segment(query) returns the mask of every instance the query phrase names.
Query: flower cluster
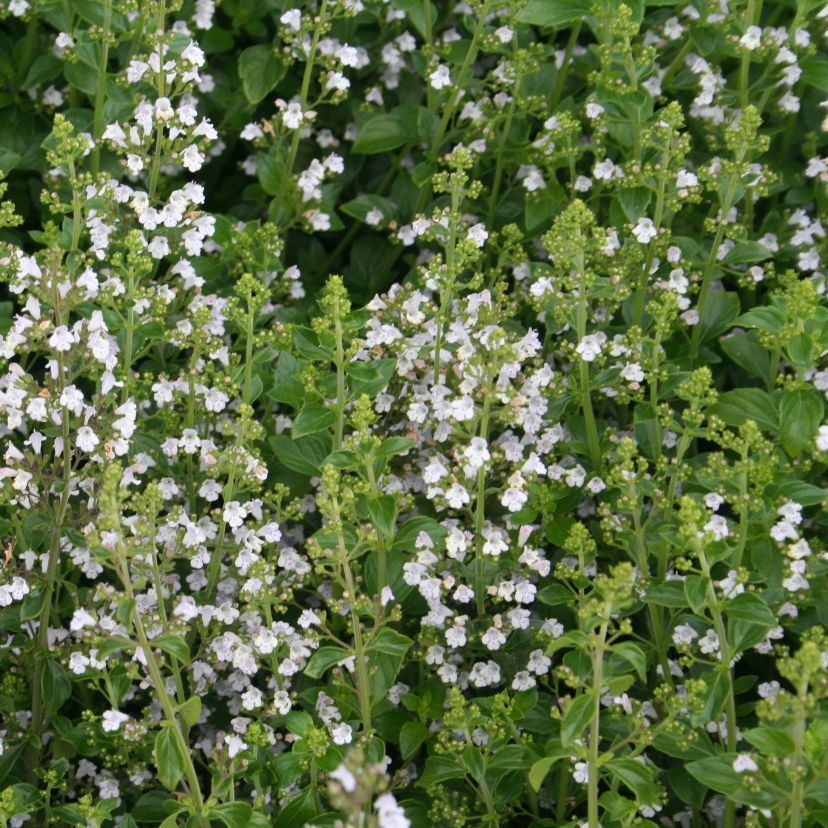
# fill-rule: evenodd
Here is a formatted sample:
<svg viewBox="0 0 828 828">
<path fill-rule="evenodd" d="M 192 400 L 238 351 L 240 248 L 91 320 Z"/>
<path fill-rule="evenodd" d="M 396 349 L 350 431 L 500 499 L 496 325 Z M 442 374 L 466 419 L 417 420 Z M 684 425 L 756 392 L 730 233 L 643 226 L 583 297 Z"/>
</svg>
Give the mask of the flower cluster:
<svg viewBox="0 0 828 828">
<path fill-rule="evenodd" d="M 828 11 L 817 2 L 621 2 L 329 0 L 274 4 L 245 0 L 85 0 L 75 3 L 0 0 L 7 41 L 0 158 L 0 626 L 0 823 L 4 825 L 359 826 L 366 828 L 485 825 L 816 826 L 824 820 L 828 746 L 828 636 L 825 631 L 828 350 L 826 242 Z"/>
</svg>

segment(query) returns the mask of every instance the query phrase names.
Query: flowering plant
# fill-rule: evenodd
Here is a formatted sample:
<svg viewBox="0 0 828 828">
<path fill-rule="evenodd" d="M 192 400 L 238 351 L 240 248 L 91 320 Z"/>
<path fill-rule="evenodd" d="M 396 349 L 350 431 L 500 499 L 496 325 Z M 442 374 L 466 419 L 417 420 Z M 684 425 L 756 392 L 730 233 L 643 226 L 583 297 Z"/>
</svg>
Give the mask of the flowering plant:
<svg viewBox="0 0 828 828">
<path fill-rule="evenodd" d="M 815 826 L 828 824 L 828 674 L 826 512 L 828 353 L 824 213 L 828 204 L 828 8 L 813 0 L 451 0 L 222 0 L 0 0 L 3 91 L 0 95 L 0 522 L 5 552 L 0 573 L 0 826 L 377 826 Z"/>
</svg>

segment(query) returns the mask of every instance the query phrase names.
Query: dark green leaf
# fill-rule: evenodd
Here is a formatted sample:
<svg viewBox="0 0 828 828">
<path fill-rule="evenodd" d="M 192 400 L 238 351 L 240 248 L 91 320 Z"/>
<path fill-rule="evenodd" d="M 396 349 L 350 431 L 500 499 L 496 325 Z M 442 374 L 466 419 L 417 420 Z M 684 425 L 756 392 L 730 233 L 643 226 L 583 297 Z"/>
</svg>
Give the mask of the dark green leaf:
<svg viewBox="0 0 828 828">
<path fill-rule="evenodd" d="M 172 727 L 164 726 L 156 736 L 154 754 L 159 780 L 168 790 L 175 790 L 184 773 L 185 759 Z"/>
</svg>

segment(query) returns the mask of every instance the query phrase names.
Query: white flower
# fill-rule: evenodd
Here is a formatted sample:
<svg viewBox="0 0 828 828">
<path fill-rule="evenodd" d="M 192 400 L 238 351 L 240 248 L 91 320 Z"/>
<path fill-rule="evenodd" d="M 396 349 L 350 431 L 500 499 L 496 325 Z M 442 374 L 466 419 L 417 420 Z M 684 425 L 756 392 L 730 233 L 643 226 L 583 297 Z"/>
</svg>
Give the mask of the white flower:
<svg viewBox="0 0 828 828">
<path fill-rule="evenodd" d="M 76 436 L 76 446 L 82 451 L 89 452 L 93 451 L 100 441 L 92 429 L 88 426 L 83 426 L 78 429 Z"/>
<path fill-rule="evenodd" d="M 739 41 L 745 48 L 751 51 L 761 46 L 762 30 L 758 25 L 750 25 Z"/>
<path fill-rule="evenodd" d="M 181 162 L 184 167 L 191 172 L 195 172 L 201 169 L 205 160 L 205 156 L 198 149 L 197 145 L 189 145 L 181 154 Z"/>
<path fill-rule="evenodd" d="M 688 624 L 678 625 L 674 630 L 672 638 L 674 644 L 678 646 L 683 644 L 690 645 L 698 636 L 698 634 L 693 627 Z"/>
<path fill-rule="evenodd" d="M 633 230 L 633 234 L 639 243 L 646 244 L 657 236 L 657 230 L 652 220 L 647 217 L 641 217 Z"/>
<path fill-rule="evenodd" d="M 293 102 L 288 104 L 281 117 L 284 125 L 289 129 L 297 129 L 302 125 L 303 117 L 302 109 L 300 103 Z"/>
<path fill-rule="evenodd" d="M 378 797 L 374 804 L 374 808 L 377 812 L 377 818 L 378 828 L 409 828 L 411 824 L 407 818 L 403 810 L 396 801 L 392 794 L 386 792 Z"/>
<path fill-rule="evenodd" d="M 345 792 L 352 793 L 356 787 L 356 779 L 349 769 L 344 764 L 340 764 L 334 771 L 329 774 L 330 778 L 340 783 Z"/>
<path fill-rule="evenodd" d="M 748 754 L 739 754 L 733 762 L 732 765 L 734 771 L 738 773 L 743 773 L 747 771 L 753 772 L 758 771 L 758 766 L 751 756 Z"/>
<path fill-rule="evenodd" d="M 606 336 L 602 331 L 595 334 L 587 335 L 580 341 L 576 347 L 576 352 L 585 362 L 591 362 L 595 360 L 601 352 L 602 347 L 606 341 Z"/>
<path fill-rule="evenodd" d="M 56 350 L 60 352 L 68 352 L 74 342 L 74 337 L 67 327 L 62 325 L 56 328 L 54 332 L 49 339 L 49 345 Z"/>
<path fill-rule="evenodd" d="M 280 18 L 280 22 L 293 32 L 298 32 L 301 27 L 302 20 L 300 9 L 290 9 L 282 14 Z"/>
<path fill-rule="evenodd" d="M 437 90 L 441 90 L 452 83 L 449 69 L 444 65 L 440 65 L 429 74 L 430 85 Z"/>
<path fill-rule="evenodd" d="M 816 438 L 816 444 L 818 451 L 824 452 L 828 450 L 828 424 L 820 426 Z"/>
<path fill-rule="evenodd" d="M 718 637 L 714 630 L 710 629 L 698 642 L 701 652 L 705 654 L 711 654 L 719 650 L 720 644 Z"/>
<path fill-rule="evenodd" d="M 124 723 L 129 720 L 129 716 L 115 709 L 111 709 L 103 713 L 102 728 L 105 732 L 117 732 Z"/>
<path fill-rule="evenodd" d="M 351 726 L 346 723 L 339 723 L 330 730 L 331 735 L 335 744 L 340 745 L 349 744 L 352 740 L 352 734 L 353 732 Z"/>
<path fill-rule="evenodd" d="M 477 248 L 482 248 L 489 235 L 482 223 L 477 223 L 468 230 L 467 238 L 473 242 Z"/>
</svg>

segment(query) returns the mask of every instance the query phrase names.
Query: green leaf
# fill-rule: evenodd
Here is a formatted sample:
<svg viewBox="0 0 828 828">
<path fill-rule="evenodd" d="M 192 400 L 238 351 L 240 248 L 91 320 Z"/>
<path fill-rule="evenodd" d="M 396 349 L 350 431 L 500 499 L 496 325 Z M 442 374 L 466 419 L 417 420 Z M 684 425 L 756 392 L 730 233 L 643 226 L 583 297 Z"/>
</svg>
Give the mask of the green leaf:
<svg viewBox="0 0 828 828">
<path fill-rule="evenodd" d="M 255 104 L 264 99 L 267 94 L 274 88 L 286 73 L 287 65 L 281 53 L 270 46 L 259 44 L 247 48 L 239 54 L 238 69 L 244 93 L 250 103 Z"/>
<path fill-rule="evenodd" d="M 296 735 L 303 736 L 313 725 L 313 720 L 310 715 L 302 711 L 291 711 L 285 717 L 285 726 L 290 732 Z"/>
<path fill-rule="evenodd" d="M 775 307 L 768 306 L 755 308 L 743 314 L 736 320 L 736 324 L 748 328 L 755 328 L 772 333 L 777 333 L 781 332 L 785 323 L 785 317 L 781 310 Z"/>
<path fill-rule="evenodd" d="M 403 761 L 408 761 L 415 753 L 419 747 L 428 738 L 429 730 L 425 725 L 418 721 L 408 721 L 401 728 L 399 734 L 399 747 Z"/>
<path fill-rule="evenodd" d="M 618 758 L 607 762 L 605 766 L 610 773 L 622 781 L 629 789 L 635 793 L 638 801 L 646 804 L 656 802 L 660 797 L 660 792 L 653 780 L 653 771 L 644 763 L 631 758 Z"/>
<path fill-rule="evenodd" d="M 170 801 L 169 795 L 166 791 L 158 790 L 151 790 L 141 795 L 135 803 L 130 812 L 130 814 L 137 823 L 157 823 L 162 821 L 167 815 L 167 811 L 165 807 L 165 803 Z"/>
<path fill-rule="evenodd" d="M 387 222 L 396 216 L 396 204 L 390 199 L 374 194 L 362 194 L 338 207 L 341 212 L 365 223 L 368 215 L 374 210 L 378 210 L 382 215 L 383 222 Z"/>
<path fill-rule="evenodd" d="M 215 806 L 209 814 L 218 818 L 227 828 L 267 828 L 271 822 L 265 814 L 253 811 L 252 807 L 246 802 L 226 802 Z"/>
<path fill-rule="evenodd" d="M 65 668 L 59 663 L 51 658 L 45 661 L 41 679 L 42 692 L 44 707 L 49 714 L 55 714 L 71 695 L 71 681 Z"/>
<path fill-rule="evenodd" d="M 647 661 L 645 653 L 636 643 L 625 641 L 612 645 L 611 650 L 632 665 L 641 681 L 646 683 L 647 665 Z"/>
<path fill-rule="evenodd" d="M 801 65 L 802 70 L 801 79 L 803 83 L 816 89 L 822 92 L 828 92 L 828 60 L 818 57 L 809 57 L 802 60 Z"/>
<path fill-rule="evenodd" d="M 353 656 L 352 652 L 341 647 L 329 646 L 323 646 L 314 652 L 303 673 L 311 678 L 319 679 L 329 669 L 336 664 L 343 661 L 348 658 Z"/>
<path fill-rule="evenodd" d="M 155 762 L 157 768 L 159 781 L 169 790 L 175 790 L 184 774 L 185 759 L 172 728 L 165 725 L 156 736 L 154 752 Z"/>
<path fill-rule="evenodd" d="M 529 772 L 529 782 L 533 789 L 538 792 L 545 778 L 553 766 L 561 758 L 556 756 L 545 757 L 535 762 Z"/>
<path fill-rule="evenodd" d="M 307 476 L 315 475 L 319 472 L 321 464 L 330 451 L 331 441 L 329 436 L 319 434 L 293 440 L 289 435 L 283 434 L 270 436 L 268 443 L 274 451 L 278 461 L 291 470 Z"/>
<path fill-rule="evenodd" d="M 779 406 L 779 427 L 782 445 L 789 456 L 796 457 L 811 443 L 822 421 L 824 408 L 823 399 L 817 391 L 809 389 L 787 390 L 782 395 Z"/>
<path fill-rule="evenodd" d="M 315 804 L 314 790 L 309 786 L 287 804 L 277 815 L 273 823 L 273 828 L 302 828 L 315 817 L 319 814 Z"/>
<path fill-rule="evenodd" d="M 465 774 L 463 769 L 455 757 L 442 755 L 429 756 L 426 762 L 422 775 L 417 780 L 417 786 L 426 788 L 438 783 L 454 779 L 462 778 Z"/>
<path fill-rule="evenodd" d="M 189 648 L 185 640 L 180 636 L 172 634 L 164 634 L 150 641 L 150 645 L 159 649 L 173 656 L 184 664 L 189 664 L 190 658 Z"/>
<path fill-rule="evenodd" d="M 374 456 L 379 458 L 405 454 L 412 448 L 417 445 L 417 441 L 406 437 L 388 437 L 374 451 Z"/>
<path fill-rule="evenodd" d="M 590 14 L 592 4 L 587 0 L 529 0 L 523 8 L 517 13 L 517 21 L 542 27 L 558 27 L 567 25 L 575 22 Z"/>
<path fill-rule="evenodd" d="M 317 403 L 308 403 L 300 412 L 294 421 L 291 432 L 293 438 L 299 438 L 324 431 L 333 426 L 337 418 L 337 411 Z"/>
<path fill-rule="evenodd" d="M 378 394 L 386 387 L 393 376 L 396 369 L 396 359 L 384 359 L 367 362 L 351 362 L 346 365 L 346 373 L 350 380 L 349 386 L 355 397 L 364 394 L 372 397 Z"/>
<path fill-rule="evenodd" d="M 777 727 L 756 727 L 742 732 L 743 738 L 749 743 L 768 756 L 788 757 L 794 753 L 795 748 L 793 740 L 789 734 Z"/>
<path fill-rule="evenodd" d="M 770 258 L 772 254 L 770 250 L 764 245 L 759 242 L 753 241 L 746 241 L 735 244 L 728 252 L 722 261 L 726 264 L 745 264 L 758 262 Z"/>
<path fill-rule="evenodd" d="M 392 495 L 383 494 L 372 496 L 368 501 L 368 509 L 372 520 L 375 525 L 384 535 L 389 536 L 393 534 L 396 525 L 397 509 L 396 499 Z"/>
<path fill-rule="evenodd" d="M 707 578 L 697 575 L 687 575 L 684 581 L 684 591 L 687 603 L 696 615 L 701 615 L 706 605 L 707 595 L 707 589 L 709 582 Z"/>
<path fill-rule="evenodd" d="M 564 746 L 568 746 L 581 735 L 594 716 L 598 713 L 596 697 L 590 692 L 585 692 L 570 702 L 563 716 L 561 727 L 561 741 Z"/>
<path fill-rule="evenodd" d="M 740 314 L 741 307 L 738 294 L 731 292 L 718 291 L 709 293 L 707 299 L 701 319 L 699 323 L 702 342 L 712 339 L 719 335 L 731 327 Z"/>
<path fill-rule="evenodd" d="M 373 637 L 366 647 L 366 653 L 369 654 L 373 652 L 385 653 L 402 659 L 413 644 L 412 639 L 386 626 L 381 629 L 377 635 Z"/>
<path fill-rule="evenodd" d="M 407 121 L 398 115 L 392 114 L 377 115 L 364 123 L 360 128 L 351 151 L 356 154 L 374 154 L 385 152 L 398 148 L 409 142 L 417 139 L 416 132 L 412 134 Z"/>
<path fill-rule="evenodd" d="M 759 341 L 754 330 L 747 333 L 730 335 L 720 340 L 720 345 L 725 354 L 734 362 L 749 373 L 762 380 L 767 380 L 770 368 L 770 353 Z"/>
<path fill-rule="evenodd" d="M 766 431 L 776 431 L 779 427 L 779 418 L 773 398 L 764 390 L 757 388 L 740 388 L 723 393 L 714 405 L 710 407 L 709 414 L 718 416 L 728 425 L 737 427 L 743 424 L 748 420 L 752 420 L 762 429 Z"/>
<path fill-rule="evenodd" d="M 177 711 L 187 727 L 193 727 L 198 721 L 201 715 L 202 705 L 200 696 L 193 696 L 179 706 Z"/>
<path fill-rule="evenodd" d="M 656 584 L 648 589 L 646 593 L 645 599 L 647 603 L 662 606 L 674 608 L 684 608 L 687 602 L 682 581 L 675 580 L 671 580 Z"/>
<path fill-rule="evenodd" d="M 724 613 L 730 618 L 745 621 L 752 624 L 761 625 L 768 628 L 775 626 L 778 622 L 775 614 L 757 594 L 744 592 L 738 595 L 724 604 Z"/>
<path fill-rule="evenodd" d="M 744 784 L 743 775 L 733 770 L 733 763 L 738 754 L 734 753 L 727 753 L 687 763 L 686 769 L 692 777 L 713 790 L 732 798 L 738 802 L 742 802 L 756 807 L 772 807 L 776 800 L 775 795 L 765 788 L 760 787 L 755 791 L 748 789 Z"/>
</svg>

